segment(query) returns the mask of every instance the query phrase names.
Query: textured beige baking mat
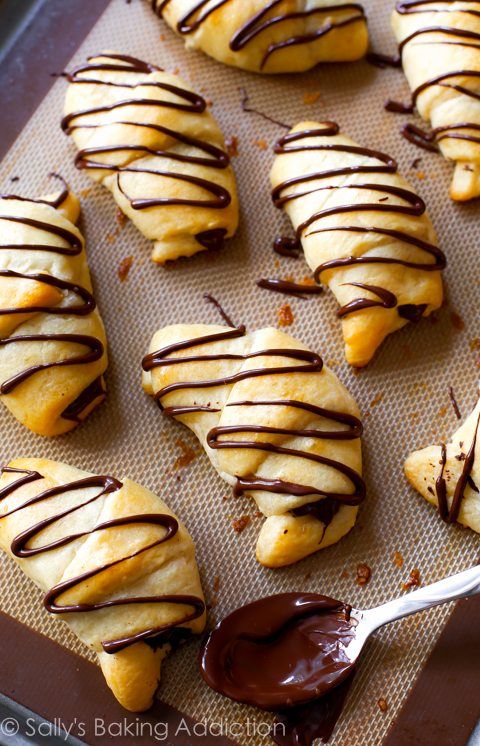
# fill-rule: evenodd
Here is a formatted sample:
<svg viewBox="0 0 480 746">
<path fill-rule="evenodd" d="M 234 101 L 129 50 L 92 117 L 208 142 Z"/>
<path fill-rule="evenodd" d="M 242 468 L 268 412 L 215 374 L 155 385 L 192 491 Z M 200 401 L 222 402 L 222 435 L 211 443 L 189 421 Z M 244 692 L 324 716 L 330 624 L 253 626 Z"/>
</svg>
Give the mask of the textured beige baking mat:
<svg viewBox="0 0 480 746">
<path fill-rule="evenodd" d="M 324 67 L 299 76 L 264 77 L 231 69 L 199 53 L 189 52 L 142 0 L 113 0 L 71 62 L 77 64 L 88 55 L 111 49 L 133 55 L 179 72 L 207 98 L 226 136 L 238 137 L 238 156 L 233 159 L 243 212 L 239 231 L 219 255 L 198 255 L 164 270 L 150 262 L 150 243 L 130 224 L 120 226 L 111 196 L 73 167 L 74 145 L 59 129 L 66 81 L 57 81 L 5 159 L 0 170 L 0 191 L 36 196 L 51 188 L 48 172 L 61 172 L 81 197 L 90 266 L 109 341 L 108 400 L 76 433 L 46 440 L 25 431 L 2 406 L 0 415 L 2 461 L 17 456 L 46 456 L 95 472 L 131 477 L 161 495 L 186 524 L 195 541 L 206 595 L 213 604 L 212 621 L 250 599 L 285 590 L 319 591 L 366 608 L 400 594 L 412 568 L 419 568 L 422 584 L 470 566 L 478 556 L 478 536 L 457 526 L 444 526 L 432 508 L 408 487 L 402 471 L 403 458 L 413 449 L 448 436 L 458 426 L 447 392 L 452 384 L 464 416 L 475 401 L 478 369 L 472 341 L 478 334 L 478 204 L 454 205 L 447 196 L 451 167 L 439 156 L 417 150 L 398 134 L 403 119 L 382 110 L 386 97 L 407 98 L 408 90 L 401 71 L 380 71 L 365 62 Z M 288 569 L 270 571 L 258 565 L 253 554 L 260 521 L 248 501 L 222 499 L 230 490 L 214 472 L 193 436 L 179 424 L 164 419 L 140 386 L 140 362 L 155 329 L 177 321 L 218 323 L 215 310 L 201 299 L 206 290 L 219 298 L 235 322 L 252 328 L 278 324 L 278 309 L 288 300 L 295 319 L 288 331 L 321 353 L 359 402 L 365 423 L 364 458 L 368 494 L 355 529 L 342 542 Z M 335 317 L 335 303 L 328 293 L 305 302 L 257 289 L 255 281 L 263 276 L 306 276 L 307 265 L 283 258 L 278 268 L 270 243 L 278 230 L 288 231 L 286 219 L 271 204 L 268 176 L 274 141 L 283 131 L 253 114 L 243 113 L 240 106 L 242 85 L 256 106 L 277 119 L 293 123 L 305 119 L 336 119 L 344 131 L 364 145 L 391 153 L 426 202 L 449 263 L 445 276 L 449 301 L 434 323 L 428 320 L 390 336 L 367 369 L 355 376 L 344 361 L 340 326 Z M 383 630 L 369 646 L 332 744 L 380 744 L 442 628 L 449 610 L 442 608 Z M 264 723 L 270 717 L 250 708 L 239 706 L 208 690 L 196 668 L 196 644 L 185 645 L 165 666 L 161 697 L 197 719 L 245 724 L 248 717 Z M 0 604 L 4 611 L 84 655 L 88 654 L 71 633 L 43 610 L 41 596 L 11 561 L 1 557 Z M 365 0 L 373 46 L 382 50 L 394 49 L 389 23 L 391 0 Z M 355 582 L 357 563 L 366 563 L 373 569 L 370 583 L 362 588 Z M 199 454 L 186 468 L 175 468 L 184 443 Z M 127 279 L 121 283 L 117 272 L 122 259 L 131 255 L 135 258 Z M 252 523 L 239 535 L 232 527 L 232 519 L 250 513 Z M 268 737 L 250 737 L 235 737 L 240 744 L 269 743 Z M 389 705 L 384 713 L 377 704 L 380 697 Z"/>
</svg>

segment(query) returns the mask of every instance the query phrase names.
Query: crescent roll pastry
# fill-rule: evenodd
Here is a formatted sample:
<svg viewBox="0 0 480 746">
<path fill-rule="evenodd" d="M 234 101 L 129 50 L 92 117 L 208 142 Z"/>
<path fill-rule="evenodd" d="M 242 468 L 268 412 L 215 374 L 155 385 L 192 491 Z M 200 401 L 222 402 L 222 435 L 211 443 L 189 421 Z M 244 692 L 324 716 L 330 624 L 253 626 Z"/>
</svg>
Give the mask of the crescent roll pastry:
<svg viewBox="0 0 480 746">
<path fill-rule="evenodd" d="M 435 244 L 436 238 L 423 201 L 397 172 L 397 163 L 390 156 L 358 145 L 347 136 L 340 134 L 338 125 L 332 122 L 302 122 L 279 140 L 275 147 L 276 158 L 271 172 L 272 194 L 276 207 L 284 207 L 296 231 L 296 238 L 303 248 L 306 260 L 316 279 L 330 287 L 341 307 L 336 314 L 341 318 L 347 362 L 355 366 L 365 366 L 388 334 L 431 313 L 441 305 L 443 297 L 441 271 L 445 266 L 445 256 Z"/>
<path fill-rule="evenodd" d="M 13 461 L 0 472 L 0 547 L 17 561 L 24 572 L 45 592 L 44 603 L 46 610 L 67 622 L 77 636 L 96 653 L 108 685 L 119 702 L 130 711 L 142 711 L 151 706 L 160 677 L 161 663 L 171 647 L 192 632 L 201 633 L 205 622 L 205 609 L 192 541 L 186 530 L 161 499 L 145 488 L 128 479 L 119 480 L 111 476 L 97 476 L 64 464 L 44 459 L 24 458 Z"/>
<path fill-rule="evenodd" d="M 270 327 L 247 334 L 245 327 L 231 328 L 216 325 L 184 324 L 163 328 L 153 336 L 149 352 L 143 361 L 145 391 L 154 396 L 164 413 L 184 423 L 196 434 L 217 471 L 234 489 L 236 495 L 244 494 L 253 498 L 266 518 L 258 538 L 256 554 L 259 562 L 269 567 L 288 565 L 340 540 L 354 525 L 359 505 L 365 495 L 365 486 L 361 476 L 361 424 L 356 403 L 331 370 L 324 366 L 321 357 L 287 334 Z"/>
<path fill-rule="evenodd" d="M 49 436 L 65 433 L 84 420 L 105 397 L 103 374 L 107 366 L 105 331 L 93 296 L 83 237 L 75 224 L 80 212 L 78 199 L 66 187 L 61 193 L 36 200 L 12 195 L 0 195 L 0 395 L 3 402 L 18 420 L 36 433 Z"/>
<path fill-rule="evenodd" d="M 365 55 L 368 45 L 368 34 L 365 14 L 362 5 L 341 0 L 150 0 L 153 8 L 177 34 L 184 36 L 187 47 L 202 50 L 213 58 L 226 64 L 257 72 L 270 73 L 303 72 L 322 62 L 349 61 L 357 60 Z"/>
<path fill-rule="evenodd" d="M 405 463 L 405 473 L 412 486 L 429 502 L 438 508 L 441 518 L 448 523 L 458 522 L 480 534 L 480 399 L 471 414 L 453 435 L 450 443 L 430 446 L 410 454 Z"/>
<path fill-rule="evenodd" d="M 119 207 L 146 237 L 154 241 L 152 260 L 160 263 L 183 256 L 189 256 L 207 248 L 221 248 L 225 237 L 234 235 L 238 220 L 238 206 L 235 181 L 221 131 L 207 108 L 206 101 L 177 76 L 168 73 L 154 65 L 126 55 L 107 53 L 89 59 L 67 76 L 70 83 L 67 91 L 62 129 L 71 134 L 78 148 L 75 164 L 77 168 L 87 170 L 91 177 L 109 189 Z"/>
<path fill-rule="evenodd" d="M 424 148 L 436 150 L 437 145 L 444 156 L 456 163 L 450 194 L 452 199 L 462 201 L 480 196 L 480 0 L 403 0 L 397 3 L 391 22 L 399 45 L 399 57 L 412 92 L 412 110 L 415 106 L 422 118 L 431 123 L 432 129 L 429 134 L 410 124 L 406 125 L 403 130 L 405 136 Z"/>
</svg>

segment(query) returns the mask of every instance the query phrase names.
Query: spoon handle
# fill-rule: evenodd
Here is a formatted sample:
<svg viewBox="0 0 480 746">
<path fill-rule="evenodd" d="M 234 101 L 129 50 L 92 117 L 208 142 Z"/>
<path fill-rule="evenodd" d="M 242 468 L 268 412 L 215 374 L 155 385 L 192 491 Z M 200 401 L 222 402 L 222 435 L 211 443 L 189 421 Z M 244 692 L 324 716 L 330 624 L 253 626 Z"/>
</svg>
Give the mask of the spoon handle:
<svg viewBox="0 0 480 746">
<path fill-rule="evenodd" d="M 365 612 L 372 630 L 399 619 L 434 606 L 480 593 L 480 566 L 476 566 L 469 569 L 414 591 L 406 595 Z"/>
</svg>

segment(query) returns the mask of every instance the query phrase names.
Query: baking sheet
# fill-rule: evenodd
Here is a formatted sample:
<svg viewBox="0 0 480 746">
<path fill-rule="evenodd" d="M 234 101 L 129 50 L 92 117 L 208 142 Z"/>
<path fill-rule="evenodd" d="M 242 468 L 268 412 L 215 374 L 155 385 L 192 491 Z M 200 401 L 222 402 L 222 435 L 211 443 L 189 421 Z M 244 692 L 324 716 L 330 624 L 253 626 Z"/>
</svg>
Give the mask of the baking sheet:
<svg viewBox="0 0 480 746">
<path fill-rule="evenodd" d="M 401 71 L 375 69 L 365 62 L 324 67 L 300 76 L 263 77 L 228 68 L 199 53 L 185 51 L 183 44 L 140 0 L 113 0 L 68 67 L 99 51 L 114 50 L 152 61 L 171 71 L 176 69 L 207 98 L 226 136 L 237 136 L 239 156 L 233 159 L 242 207 L 241 229 L 220 255 L 199 255 L 162 270 L 150 261 L 150 244 L 131 224 L 119 225 L 112 197 L 73 167 L 74 145 L 59 129 L 66 82 L 58 80 L 0 167 L 0 190 L 35 196 L 51 188 L 47 173 L 59 170 L 81 197 L 90 266 L 111 349 L 107 401 L 77 432 L 49 441 L 27 432 L 2 408 L 0 415 L 4 462 L 16 456 L 46 456 L 97 472 L 132 477 L 161 495 L 183 519 L 194 537 L 207 598 L 218 597 L 210 619 L 218 619 L 241 603 L 269 593 L 293 590 L 319 591 L 367 608 L 399 594 L 412 568 L 419 568 L 423 584 L 471 565 L 478 556 L 478 537 L 469 531 L 444 525 L 432 509 L 408 487 L 402 473 L 403 458 L 412 449 L 448 437 L 458 424 L 448 398 L 448 386 L 453 385 L 463 415 L 474 405 L 478 370 L 471 342 L 479 333 L 475 300 L 478 294 L 478 252 L 475 226 L 478 204 L 454 205 L 447 196 L 452 167 L 436 155 L 422 152 L 402 139 L 398 130 L 404 119 L 382 111 L 386 97 L 406 99 L 409 91 Z M 253 517 L 254 507 L 245 501 L 221 500 L 230 490 L 213 471 L 193 436 L 179 424 L 165 420 L 140 388 L 140 363 L 154 329 L 165 324 L 186 321 L 218 322 L 214 310 L 201 299 L 206 290 L 219 298 L 235 321 L 251 328 L 277 324 L 279 307 L 289 301 L 296 321 L 287 330 L 320 352 L 358 400 L 365 424 L 364 455 L 368 495 L 355 529 L 345 540 L 291 568 L 273 571 L 260 567 L 253 556 L 260 519 Z M 252 105 L 278 119 L 293 123 L 305 119 L 332 119 L 361 144 L 389 152 L 425 200 L 449 263 L 445 276 L 449 304 L 431 321 L 391 335 L 368 368 L 356 376 L 343 360 L 343 345 L 333 299 L 327 294 L 307 302 L 261 291 L 254 284 L 261 276 L 307 275 L 305 263 L 282 260 L 279 268 L 270 245 L 278 230 L 289 230 L 288 221 L 271 204 L 268 179 L 273 143 L 284 132 L 260 117 L 240 111 L 241 87 L 246 88 Z M 444 607 L 383 630 L 369 646 L 332 744 L 380 744 L 450 612 Z M 232 703 L 209 691 L 197 674 L 195 643 L 179 651 L 165 666 L 161 698 L 198 719 L 235 727 L 235 740 L 242 744 L 268 743 L 261 726 L 253 736 L 250 725 L 270 722 L 270 716 Z M 43 611 L 40 595 L 12 562 L 1 557 L 0 608 L 84 655 L 89 655 L 67 629 Z M 389 28 L 390 2 L 365 1 L 373 46 L 384 51 L 395 44 Z M 179 439 L 200 454 L 187 468 L 176 470 L 174 464 L 180 454 Z M 362 561 L 372 567 L 372 580 L 363 589 L 355 584 L 355 568 Z M 128 279 L 121 284 L 117 273 L 121 260 L 132 254 L 135 258 Z M 253 521 L 241 535 L 234 532 L 230 520 L 249 513 Z M 405 559 L 401 569 L 394 562 L 395 551 Z M 389 704 L 385 713 L 379 709 L 380 697 Z"/>
</svg>

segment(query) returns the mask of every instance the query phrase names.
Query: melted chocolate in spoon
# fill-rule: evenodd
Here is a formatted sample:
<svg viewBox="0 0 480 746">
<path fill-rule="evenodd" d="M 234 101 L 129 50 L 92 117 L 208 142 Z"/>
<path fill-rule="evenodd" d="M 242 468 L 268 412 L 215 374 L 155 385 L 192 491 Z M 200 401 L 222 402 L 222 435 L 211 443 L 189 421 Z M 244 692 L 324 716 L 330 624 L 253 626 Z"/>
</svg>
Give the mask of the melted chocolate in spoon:
<svg viewBox="0 0 480 746">
<path fill-rule="evenodd" d="M 354 665 L 345 653 L 345 647 L 354 639 L 354 629 L 348 605 L 320 594 L 291 592 L 280 594 L 261 599 L 238 609 L 224 619 L 209 635 L 200 654 L 201 674 L 210 687 L 233 700 L 253 705 L 265 710 L 280 711 L 278 722 L 284 724 L 282 736 L 274 729 L 272 736 L 277 743 L 284 744 L 310 743 L 317 737 L 328 738 L 340 713 L 347 691 L 347 683 L 335 701 L 321 699 L 352 676 Z"/>
</svg>

